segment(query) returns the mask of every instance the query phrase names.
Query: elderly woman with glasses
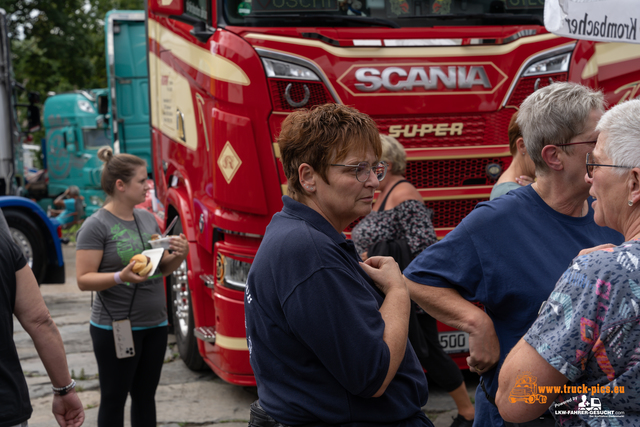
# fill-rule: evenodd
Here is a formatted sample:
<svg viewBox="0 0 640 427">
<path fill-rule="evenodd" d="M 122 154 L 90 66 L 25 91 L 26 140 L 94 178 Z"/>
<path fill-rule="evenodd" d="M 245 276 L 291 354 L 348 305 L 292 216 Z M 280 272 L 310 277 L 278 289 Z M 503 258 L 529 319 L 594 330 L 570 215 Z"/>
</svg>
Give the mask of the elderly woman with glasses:
<svg viewBox="0 0 640 427">
<path fill-rule="evenodd" d="M 550 406 L 558 425 L 568 426 L 589 425 L 597 418 L 604 422 L 616 420 L 616 425 L 640 426 L 640 218 L 640 99 L 617 105 L 602 116 L 596 128 L 600 133 L 594 151 L 588 154 L 585 181 L 591 185 L 590 193 L 596 200 L 592 203 L 596 224 L 617 230 L 624 235 L 625 242 L 576 257 L 557 283 L 535 323 L 509 354 L 500 373 L 497 405 L 505 420 L 521 422 L 533 419 L 546 410 L 555 398 L 556 403 Z M 518 380 L 525 373 L 545 388 L 546 398 L 531 404 L 513 403 Z"/>
<path fill-rule="evenodd" d="M 288 181 L 288 196 L 283 197 L 284 208 L 271 220 L 250 271 L 245 296 L 246 326 L 251 365 L 255 374 L 260 400 L 252 403 L 250 426 L 325 425 L 432 426 L 420 408 L 426 404 L 428 393 L 426 379 L 415 354 L 407 340 L 410 300 L 408 291 L 396 262 L 390 257 L 373 257 L 362 263 L 354 245 L 341 233 L 351 222 L 370 213 L 376 189 L 386 173 L 386 165 L 380 162 L 381 146 L 376 125 L 370 117 L 346 106 L 327 104 L 308 111 L 295 111 L 284 120 L 278 142 L 284 171 Z"/>
</svg>

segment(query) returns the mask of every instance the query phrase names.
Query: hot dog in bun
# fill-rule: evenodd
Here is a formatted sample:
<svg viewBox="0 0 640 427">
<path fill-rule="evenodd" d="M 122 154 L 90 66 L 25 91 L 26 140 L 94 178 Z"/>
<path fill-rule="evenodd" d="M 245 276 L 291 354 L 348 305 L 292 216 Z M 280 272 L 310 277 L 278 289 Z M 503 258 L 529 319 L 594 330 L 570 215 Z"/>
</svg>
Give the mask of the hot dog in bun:
<svg viewBox="0 0 640 427">
<path fill-rule="evenodd" d="M 131 258 L 131 261 L 136 261 L 132 268 L 133 272 L 141 276 L 145 276 L 149 274 L 153 266 L 150 262 L 150 258 L 142 254 L 137 254 Z"/>
</svg>

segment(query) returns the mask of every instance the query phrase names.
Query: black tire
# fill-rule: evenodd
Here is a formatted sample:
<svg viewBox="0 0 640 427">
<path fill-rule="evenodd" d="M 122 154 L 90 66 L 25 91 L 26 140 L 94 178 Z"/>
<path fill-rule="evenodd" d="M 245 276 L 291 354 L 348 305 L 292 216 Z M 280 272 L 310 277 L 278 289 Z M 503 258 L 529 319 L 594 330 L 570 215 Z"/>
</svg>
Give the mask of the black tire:
<svg viewBox="0 0 640 427">
<path fill-rule="evenodd" d="M 44 280 L 47 264 L 45 241 L 39 228 L 35 222 L 25 213 L 16 211 L 7 208 L 4 213 L 7 222 L 13 239 L 23 253 L 39 284 Z"/>
<path fill-rule="evenodd" d="M 168 278 L 170 289 L 173 324 L 174 333 L 180 357 L 188 368 L 194 371 L 200 371 L 208 367 L 199 352 L 198 348 L 197 339 L 194 334 L 195 325 L 193 312 L 191 295 L 188 282 L 187 267 L 186 259 Z M 174 234 L 179 235 L 182 231 L 182 227 L 179 220 L 174 229 Z"/>
</svg>

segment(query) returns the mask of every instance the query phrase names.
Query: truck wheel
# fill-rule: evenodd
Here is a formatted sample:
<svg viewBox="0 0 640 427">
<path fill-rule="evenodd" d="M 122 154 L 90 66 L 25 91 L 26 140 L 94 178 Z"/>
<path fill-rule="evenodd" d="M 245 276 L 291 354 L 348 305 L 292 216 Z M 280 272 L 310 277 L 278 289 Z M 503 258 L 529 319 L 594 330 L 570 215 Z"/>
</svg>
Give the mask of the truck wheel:
<svg viewBox="0 0 640 427">
<path fill-rule="evenodd" d="M 44 280 L 47 261 L 45 255 L 45 241 L 38 227 L 31 218 L 21 213 L 8 209 L 3 212 L 7 222 L 13 239 L 23 253 L 39 284 Z"/>
<path fill-rule="evenodd" d="M 195 325 L 187 273 L 188 271 L 186 259 L 170 276 L 173 325 L 176 342 L 181 358 L 189 369 L 195 371 L 204 370 L 207 366 L 199 352 L 197 344 L 197 339 L 194 334 Z M 179 235 L 183 231 L 179 220 L 175 228 L 175 234 Z"/>
</svg>

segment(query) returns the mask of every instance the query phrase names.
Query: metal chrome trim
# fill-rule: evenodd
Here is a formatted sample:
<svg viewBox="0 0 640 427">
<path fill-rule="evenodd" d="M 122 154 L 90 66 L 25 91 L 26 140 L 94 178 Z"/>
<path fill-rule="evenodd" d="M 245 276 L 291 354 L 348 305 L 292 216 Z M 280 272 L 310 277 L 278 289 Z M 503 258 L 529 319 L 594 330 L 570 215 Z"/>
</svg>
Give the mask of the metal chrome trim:
<svg viewBox="0 0 640 427">
<path fill-rule="evenodd" d="M 200 278 L 208 288 L 212 289 L 214 288 L 215 280 L 214 276 L 212 275 L 207 274 L 204 274 L 200 275 Z"/>
<path fill-rule="evenodd" d="M 378 39 L 374 40 L 370 39 L 354 39 L 353 41 L 353 45 L 356 46 L 374 46 L 374 47 L 383 45 L 382 41 Z"/>
<path fill-rule="evenodd" d="M 248 233 L 233 231 L 220 228 L 218 228 L 219 231 L 226 234 L 239 235 L 237 236 L 256 238 L 260 238 L 260 240 L 263 236 L 263 235 Z"/>
<path fill-rule="evenodd" d="M 537 30 L 533 29 L 528 29 L 530 30 L 523 30 L 517 33 L 507 37 L 503 39 L 502 45 L 503 44 L 505 44 L 510 43 L 522 37 L 532 36 L 537 34 Z"/>
<path fill-rule="evenodd" d="M 513 79 L 502 103 L 502 107 L 505 107 L 512 93 L 525 72 L 532 64 L 541 60 L 569 52 L 573 52 L 577 41 L 574 41 L 567 44 L 553 48 L 544 52 L 539 53 L 531 57 L 525 62 L 521 66 L 516 74 L 516 78 Z"/>
<path fill-rule="evenodd" d="M 315 72 L 329 91 L 335 102 L 341 104 L 340 99 L 321 68 L 320 68 L 314 63 L 308 60 L 294 55 L 277 52 L 260 48 L 255 48 L 255 49 L 259 56 L 292 63 L 306 67 Z"/>
<path fill-rule="evenodd" d="M 203 341 L 211 343 L 215 343 L 216 339 L 216 332 L 214 327 L 208 326 L 202 326 L 194 329 L 194 335 L 199 339 Z"/>
<path fill-rule="evenodd" d="M 439 46 L 458 46 L 462 45 L 462 39 L 384 39 L 384 45 L 390 47 L 416 47 Z M 355 45 L 355 39 L 354 42 Z"/>
</svg>

